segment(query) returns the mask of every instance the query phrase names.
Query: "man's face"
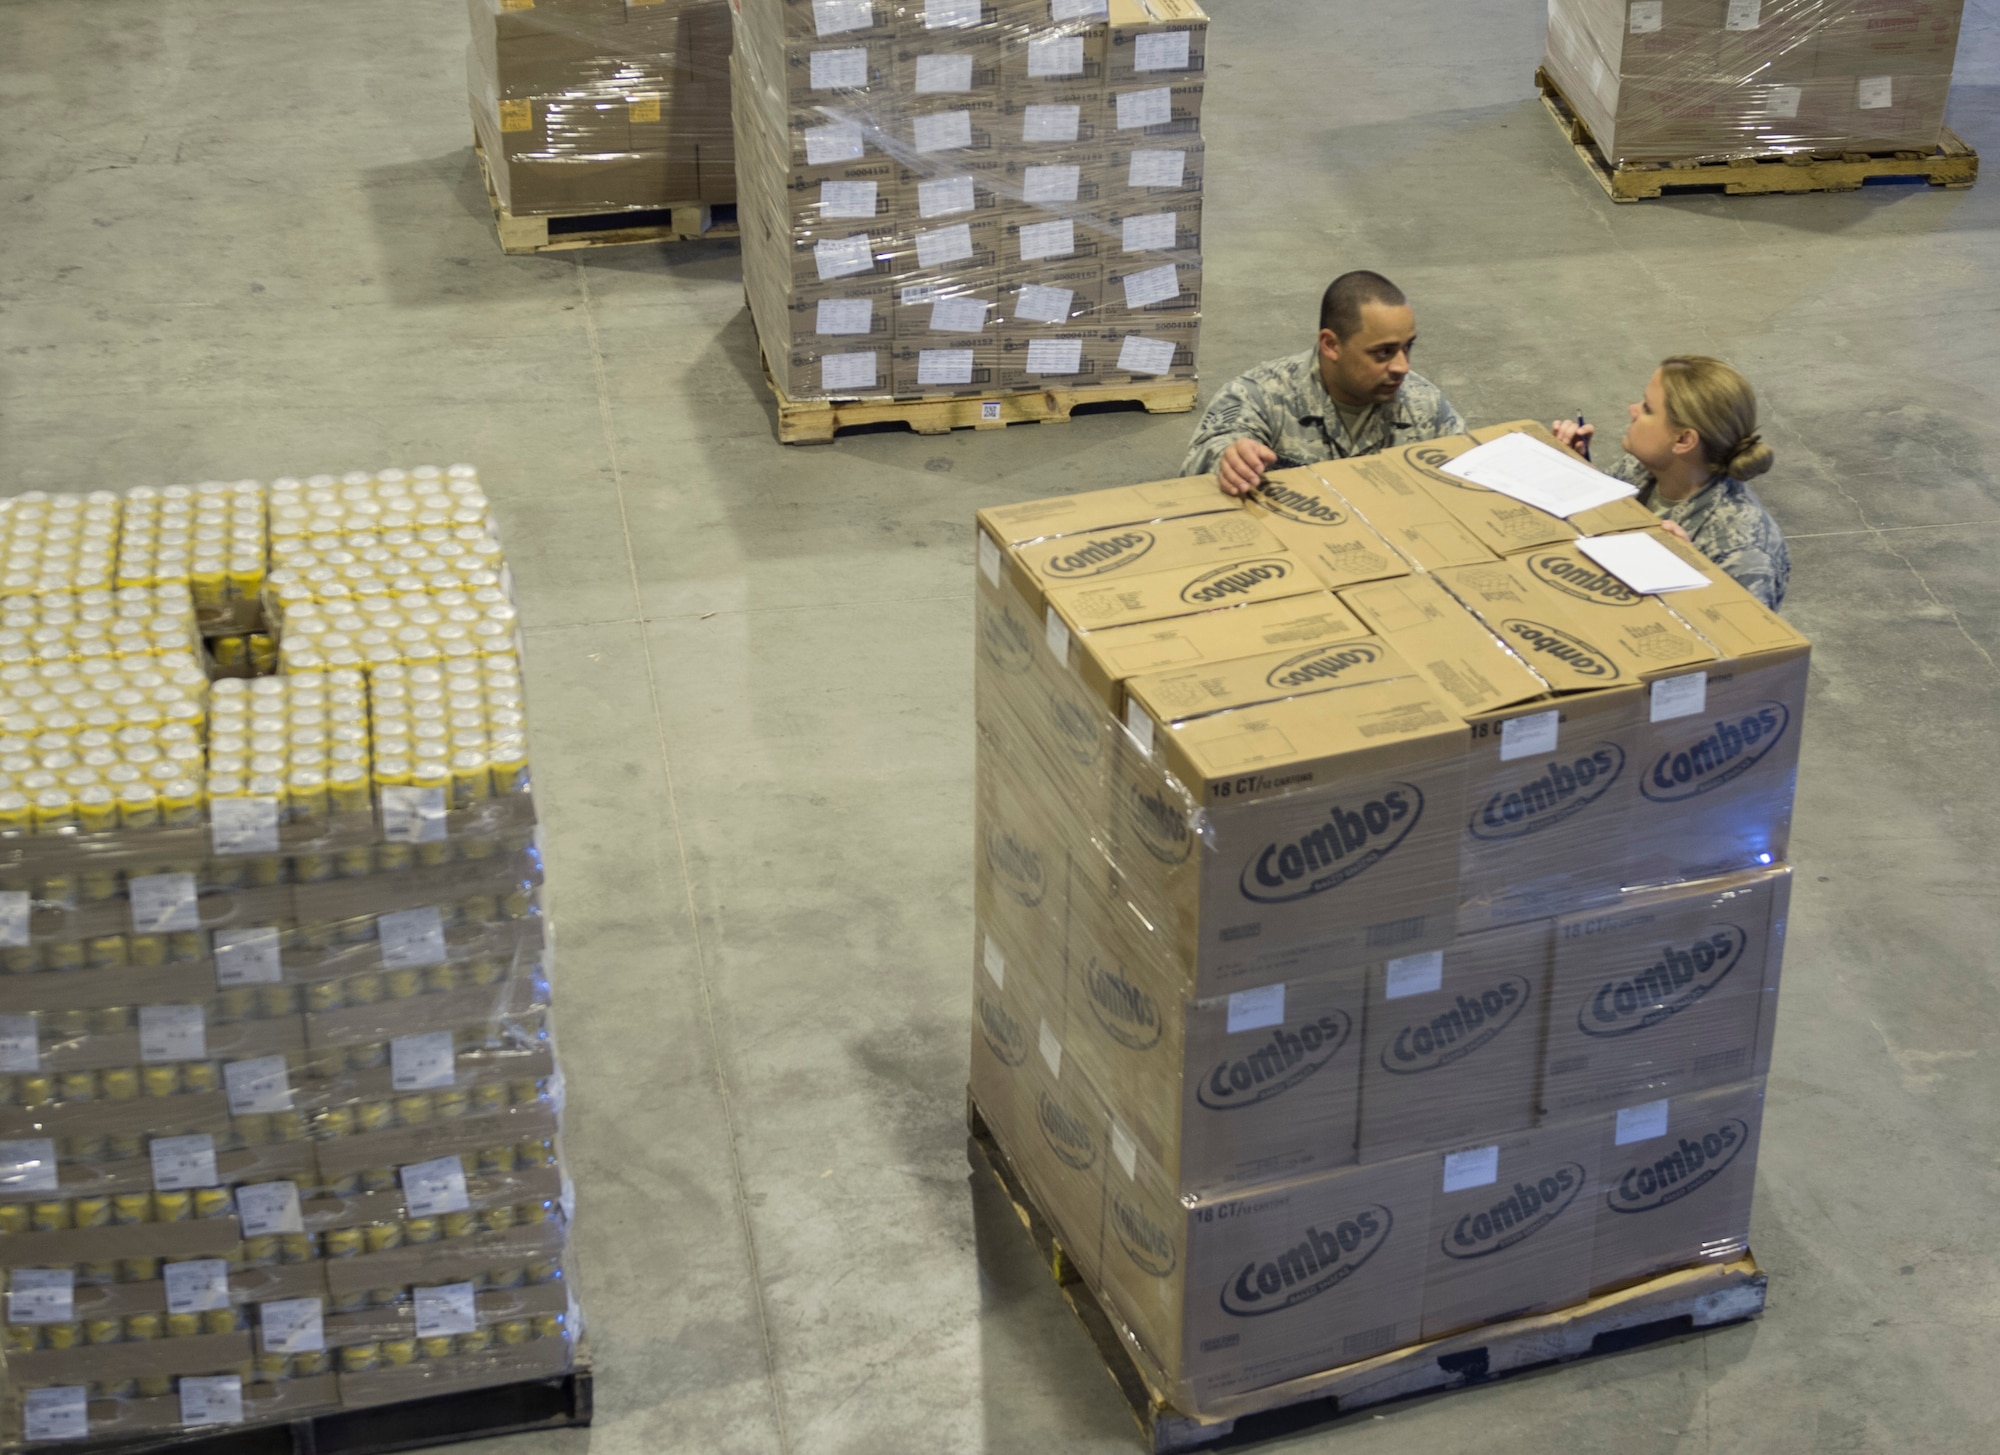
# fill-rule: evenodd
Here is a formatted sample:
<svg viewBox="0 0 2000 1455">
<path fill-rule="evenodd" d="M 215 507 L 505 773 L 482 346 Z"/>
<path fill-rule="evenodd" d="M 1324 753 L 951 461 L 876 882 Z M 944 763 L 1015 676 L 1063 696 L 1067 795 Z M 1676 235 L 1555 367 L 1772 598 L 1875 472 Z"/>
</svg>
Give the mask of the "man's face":
<svg viewBox="0 0 2000 1455">
<path fill-rule="evenodd" d="M 1394 400 L 1409 373 L 1416 335 L 1413 309 L 1406 305 L 1394 306 L 1370 301 L 1362 306 L 1359 328 L 1345 340 L 1326 329 L 1320 332 L 1320 351 L 1331 392 L 1344 403 L 1377 404 Z"/>
</svg>

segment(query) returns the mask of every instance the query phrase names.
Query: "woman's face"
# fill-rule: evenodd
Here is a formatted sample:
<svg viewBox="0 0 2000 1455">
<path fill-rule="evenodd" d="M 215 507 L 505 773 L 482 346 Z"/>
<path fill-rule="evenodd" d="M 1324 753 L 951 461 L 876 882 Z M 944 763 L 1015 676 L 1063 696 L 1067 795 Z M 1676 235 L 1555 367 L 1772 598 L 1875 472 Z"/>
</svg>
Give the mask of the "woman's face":
<svg viewBox="0 0 2000 1455">
<path fill-rule="evenodd" d="M 1622 444 L 1631 455 L 1656 474 L 1668 468 L 1675 459 L 1674 446 L 1678 431 L 1674 430 L 1667 419 L 1661 375 L 1656 370 L 1646 385 L 1642 399 L 1628 407 L 1631 422 Z"/>
</svg>

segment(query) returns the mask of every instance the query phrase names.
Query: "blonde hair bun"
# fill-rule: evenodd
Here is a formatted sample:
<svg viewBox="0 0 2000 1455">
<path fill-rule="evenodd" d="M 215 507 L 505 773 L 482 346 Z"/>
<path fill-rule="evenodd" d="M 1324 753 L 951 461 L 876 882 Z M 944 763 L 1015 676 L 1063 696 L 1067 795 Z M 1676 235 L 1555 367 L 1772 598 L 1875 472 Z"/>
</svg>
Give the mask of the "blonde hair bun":
<svg viewBox="0 0 2000 1455">
<path fill-rule="evenodd" d="M 1775 453 L 1758 435 L 1752 434 L 1740 442 L 1724 466 L 1725 473 L 1738 480 L 1747 481 L 1763 475 L 1775 465 Z"/>
</svg>

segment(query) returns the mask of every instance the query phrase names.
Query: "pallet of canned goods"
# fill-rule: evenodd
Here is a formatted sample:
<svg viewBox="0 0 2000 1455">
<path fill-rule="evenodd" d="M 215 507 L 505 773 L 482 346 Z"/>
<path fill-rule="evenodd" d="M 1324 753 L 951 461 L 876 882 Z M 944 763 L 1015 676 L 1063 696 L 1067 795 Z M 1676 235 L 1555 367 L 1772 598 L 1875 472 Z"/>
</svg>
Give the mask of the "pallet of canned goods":
<svg viewBox="0 0 2000 1455">
<path fill-rule="evenodd" d="M 0 1250 L 7 1288 L 2 1442 L 172 1443 L 221 1426 L 281 1421 L 559 1376 L 577 1367 L 580 1317 L 567 1273 L 568 1186 L 558 1152 L 562 1082 L 554 1050 L 517 633 L 504 558 L 474 472 L 460 467 L 84 497 L 18 498 L 0 513 Z M 201 623 L 226 613 L 283 631 L 280 675 L 217 676 L 203 669 Z M 189 520 L 222 514 L 198 542 L 161 526 L 185 501 Z"/>
</svg>

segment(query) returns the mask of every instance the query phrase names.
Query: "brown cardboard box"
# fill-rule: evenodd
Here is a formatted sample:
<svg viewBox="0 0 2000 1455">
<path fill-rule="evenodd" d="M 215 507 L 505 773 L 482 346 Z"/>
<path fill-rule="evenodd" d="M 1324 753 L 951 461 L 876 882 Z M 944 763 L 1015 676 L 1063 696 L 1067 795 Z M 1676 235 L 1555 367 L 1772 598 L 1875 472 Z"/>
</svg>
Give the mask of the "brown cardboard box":
<svg viewBox="0 0 2000 1455">
<path fill-rule="evenodd" d="M 1037 28 L 1004 33 L 999 42 L 1001 85 L 1010 95 L 1030 99 L 1053 92 L 1066 92 L 1081 86 L 1102 90 L 1107 50 L 1107 35 L 1103 26 L 1076 22 L 1048 25 L 1049 13 L 1044 6 Z"/>
<path fill-rule="evenodd" d="M 1618 905 L 1558 919 L 1541 1104 L 1552 1115 L 1582 1115 L 1661 1096 L 1673 1096 L 1761 1076 L 1768 1066 L 1790 885 L 1788 865 L 1675 887 L 1634 892 Z"/>
<path fill-rule="evenodd" d="M 892 336 L 899 342 L 914 342 L 926 348 L 944 349 L 998 344 L 999 332 L 991 275 L 982 270 L 951 282 L 904 284 L 893 293 L 890 305 Z"/>
<path fill-rule="evenodd" d="M 977 513 L 978 524 L 989 539 L 1002 548 L 1054 535 L 1071 534 L 1210 511 L 1242 510 L 1240 503 L 1220 493 L 1211 474 L 1041 499 L 1010 506 L 984 508 Z M 994 560 L 996 574 L 1001 562 Z"/>
<path fill-rule="evenodd" d="M 1000 52 L 991 38 L 975 38 L 976 32 L 944 30 L 900 35 L 891 48 L 888 95 L 898 98 L 901 105 L 943 103 L 958 97 L 997 98 L 1000 92 Z M 884 104 L 878 99 L 872 108 L 879 114 Z"/>
<path fill-rule="evenodd" d="M 1436 1148 L 1461 1146 L 1530 1128 L 1535 1122 L 1552 943 L 1552 925 L 1545 921 L 1458 938 L 1448 949 L 1399 958 L 1368 969 L 1366 1022 L 1363 1041 L 1359 1157 L 1373 1163 Z"/>
<path fill-rule="evenodd" d="M 969 341 L 955 338 L 897 339 L 891 349 L 893 392 L 897 397 L 970 397 L 996 394 L 999 388 L 1000 356 L 998 341 Z"/>
<path fill-rule="evenodd" d="M 1200 138 L 1166 137 L 1160 139 L 1119 136 L 1114 139 L 1105 168 L 1105 181 L 1110 188 L 1124 188 L 1135 205 L 1140 201 L 1172 196 L 1200 196 L 1205 184 L 1205 149 Z"/>
<path fill-rule="evenodd" d="M 1328 587 L 1338 589 L 1366 582 L 1408 575 L 1408 566 L 1402 557 L 1309 469 L 1268 471 L 1246 503 L 1284 547 L 1302 559 Z"/>
<path fill-rule="evenodd" d="M 996 939 L 1010 963 L 1060 988 L 1062 967 L 1066 964 L 1067 927 L 1070 899 L 1070 860 L 1060 822 L 1041 807 L 1039 763 L 1029 750 L 1012 753 L 986 753 L 980 760 L 975 827 L 975 916 L 984 933 Z"/>
<path fill-rule="evenodd" d="M 1073 152 L 1101 152 L 1108 142 L 1102 89 L 1091 86 L 1055 88 L 1036 94 L 1023 94 L 1011 89 L 1003 94 L 996 130 L 1004 151 L 1026 160 L 1065 160 Z"/>
<path fill-rule="evenodd" d="M 1602 1120 L 1600 1163 L 1604 1171 L 1593 1257 L 1592 1292 L 1610 1289 L 1674 1268 L 1730 1261 L 1746 1253 L 1765 1085 L 1760 1080 L 1700 1094 L 1670 1098 L 1620 1109 Z"/>
<path fill-rule="evenodd" d="M 838 398 L 888 396 L 894 393 L 890 340 L 876 342 L 859 339 L 795 340 L 786 357 L 787 378 L 786 393 L 789 398 L 824 397 Z"/>
<path fill-rule="evenodd" d="M 1199 198 L 1127 197 L 1109 202 L 1098 224 L 1108 231 L 1108 259 L 1117 269 L 1128 271 L 1167 261 L 1170 255 L 1180 255 L 1176 260 L 1185 262 L 1201 248 L 1202 207 Z"/>
<path fill-rule="evenodd" d="M 998 341 L 998 388 L 1005 393 L 1051 388 L 1088 388 L 1105 383 L 1099 373 L 1099 361 L 1086 347 L 1094 333 L 1087 329 L 1049 329 L 1030 334 L 1009 330 L 1001 332 Z"/>
<path fill-rule="evenodd" d="M 1269 600 L 1319 590 L 1318 584 L 1296 559 L 1278 552 L 1269 556 L 1229 562 L 1223 565 L 1150 572 L 1100 583 L 1080 582 L 1050 589 L 1048 604 L 1072 632 L 1158 620 L 1249 601 Z"/>
<path fill-rule="evenodd" d="M 1602 1179 L 1600 1124 L 1591 1121 L 1510 1134 L 1491 1143 L 1423 1159 L 1437 1179 L 1425 1286 L 1422 1336 L 1427 1340 L 1480 1324 L 1582 1302 L 1590 1290 L 1596 1221 L 1596 1193 Z"/>
<path fill-rule="evenodd" d="M 1112 1157 L 1112 1115 L 1053 1025 L 1045 1019 L 1034 1026 L 1032 1049 L 1015 1076 L 1017 1100 L 1012 1113 L 1018 1133 L 1007 1149 L 1043 1215 L 1058 1233 L 1065 1249 L 1088 1278 L 1099 1281 L 1104 1273 L 1103 1250 L 1104 1187 Z"/>
<path fill-rule="evenodd" d="M 1200 329 L 1200 315 L 1161 311 L 1130 322 L 1119 322 L 1116 306 L 1107 306 L 1098 333 L 1089 350 L 1099 358 L 1101 375 L 1107 382 L 1146 384 L 1165 378 L 1194 378 Z"/>
<path fill-rule="evenodd" d="M 1106 238 L 1093 226 L 1089 215 L 1070 215 L 1045 208 L 1009 205 L 1002 215 L 999 265 L 1009 272 L 1025 272 L 1031 269 L 1064 268 L 1096 270 L 1101 277 L 1102 262 L 1107 246 Z"/>
<path fill-rule="evenodd" d="M 1058 259 L 1031 266 L 1002 268 L 995 275 L 995 299 L 998 324 L 1002 331 L 1030 339 L 1053 332 L 1076 334 L 1093 330 L 1103 302 L 1103 271 L 1094 259 Z"/>
<path fill-rule="evenodd" d="M 1827 7 L 1820 17 L 1817 75 L 1824 77 L 1856 77 L 1886 74 L 1948 76 L 1953 68 L 1962 20 L 1963 0 L 1847 0 L 1842 5 Z"/>
<path fill-rule="evenodd" d="M 1353 511 L 1415 566 L 1432 571 L 1446 567 L 1494 560 L 1492 553 L 1416 481 L 1375 456 L 1328 462 L 1307 466 L 1326 487 L 1349 504 Z"/>
<path fill-rule="evenodd" d="M 1850 139 L 1856 149 L 1929 151 L 1936 145 L 1938 128 L 1942 126 L 1950 81 L 1949 73 L 1905 75 L 1885 72 L 1832 83 L 1826 127 L 1830 132 Z"/>
<path fill-rule="evenodd" d="M 1143 713 L 1157 725 L 1178 725 L 1194 719 L 1380 683 L 1419 679 L 1412 665 L 1379 639 L 1364 636 L 1298 650 L 1292 648 L 1137 676 L 1127 682 L 1128 721 L 1137 722 L 1134 712 Z"/>
<path fill-rule="evenodd" d="M 800 112 L 822 107 L 865 115 L 875 107 L 872 94 L 891 84 L 892 66 L 896 48 L 886 37 L 865 34 L 830 38 L 826 43 L 787 49 L 782 58 L 787 105 Z"/>
<path fill-rule="evenodd" d="M 1130 143 L 1135 137 L 1198 139 L 1205 85 L 1201 78 L 1172 79 L 1161 77 L 1108 86 L 1105 94 L 1101 134 Z"/>
<path fill-rule="evenodd" d="M 1464 436 L 1444 438 L 1388 451 L 1381 458 L 1385 466 L 1399 468 L 1416 479 L 1496 555 L 1508 555 L 1538 546 L 1567 544 L 1579 537 L 1658 527 L 1658 518 L 1634 499 L 1618 500 L 1564 519 L 1447 472 L 1443 466 L 1469 450 L 1509 434 L 1526 434 L 1553 448 L 1560 448 L 1545 426 L 1519 421 L 1483 429 Z"/>
<path fill-rule="evenodd" d="M 1062 536 L 1016 548 L 1023 567 L 1046 588 L 1081 581 L 1097 581 L 1194 566 L 1204 568 L 1247 557 L 1283 552 L 1284 546 L 1247 511 L 1234 510 Z"/>
<path fill-rule="evenodd" d="M 1097 153 L 1088 148 L 1005 155 L 995 186 L 1005 199 L 1005 209 L 1031 222 L 1051 216 L 1094 216 L 1102 207 L 1106 191 Z"/>
<path fill-rule="evenodd" d="M 1107 77 L 1112 84 L 1125 85 L 1157 79 L 1198 77 L 1205 72 L 1208 17 L 1194 0 L 1111 0 L 1107 49 Z"/>
</svg>

